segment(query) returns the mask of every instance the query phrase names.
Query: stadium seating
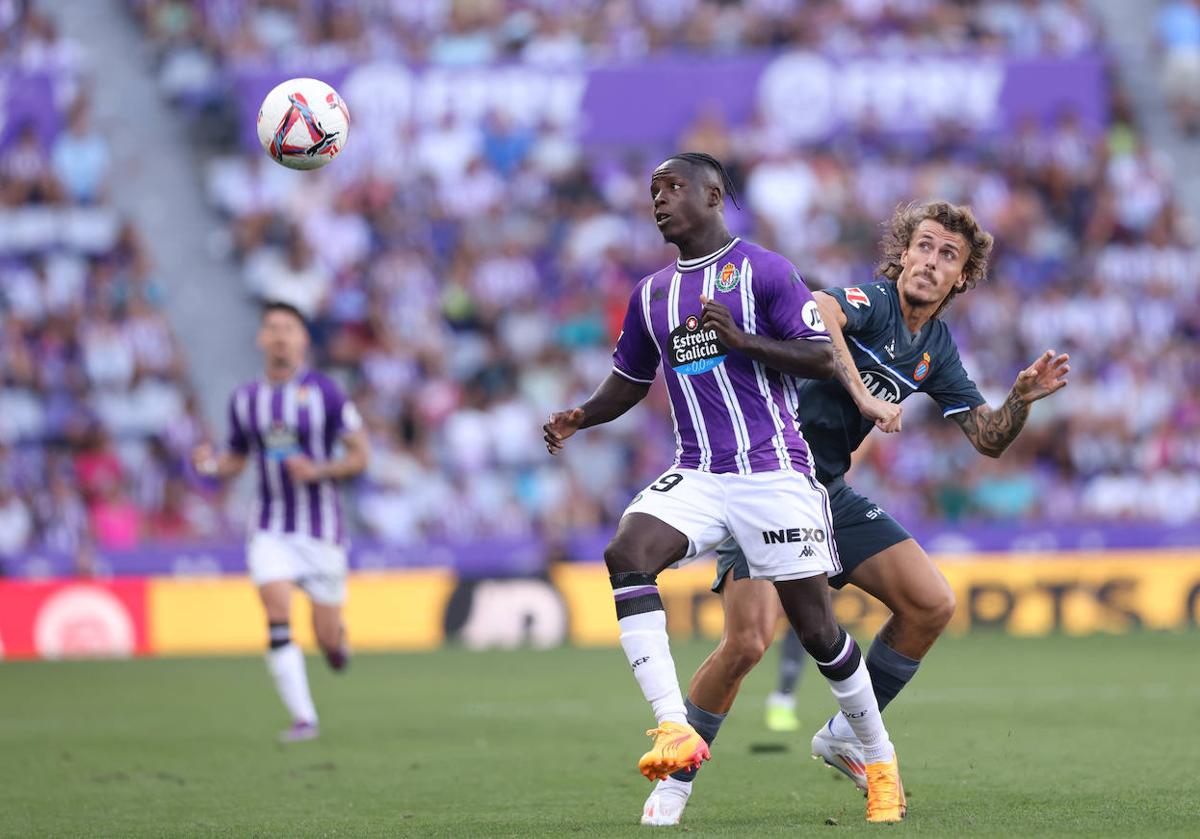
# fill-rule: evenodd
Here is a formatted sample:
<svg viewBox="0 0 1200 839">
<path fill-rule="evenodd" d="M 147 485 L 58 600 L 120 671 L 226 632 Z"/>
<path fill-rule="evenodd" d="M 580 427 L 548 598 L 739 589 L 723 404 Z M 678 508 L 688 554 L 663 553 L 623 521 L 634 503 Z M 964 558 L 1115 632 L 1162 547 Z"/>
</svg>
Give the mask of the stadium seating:
<svg viewBox="0 0 1200 839">
<path fill-rule="evenodd" d="M 4 132 L 12 143 L 0 166 L 0 463 L 0 567 L 5 559 L 31 549 L 48 549 L 77 556 L 84 571 L 92 548 L 123 548 L 158 539 L 190 538 L 216 532 L 221 527 L 210 500 L 183 481 L 181 459 L 196 439 L 199 417 L 186 374 L 187 363 L 158 304 L 164 288 L 137 229 L 114 210 L 107 197 L 113 185 L 107 140 L 90 125 L 78 45 L 60 36 L 51 20 L 27 9 L 11 31 L 19 34 L 5 64 L 12 90 Z"/>
<path fill-rule="evenodd" d="M 538 429 L 547 411 L 580 401 L 603 376 L 629 290 L 642 274 L 671 258 L 647 219 L 645 174 L 670 147 L 656 143 L 600 157 L 551 120 L 528 127 L 489 111 L 477 119 L 446 118 L 394 139 L 396 152 L 366 168 L 347 157 L 317 177 L 297 180 L 252 149 L 216 156 L 207 171 L 208 195 L 228 220 L 230 251 L 252 296 L 290 299 L 312 314 L 319 359 L 347 381 L 367 419 L 377 452 L 368 477 L 353 490 L 358 531 L 398 546 L 441 537 L 550 535 L 608 524 L 672 456 L 670 423 L 657 390 L 648 409 L 575 439 L 558 464 L 545 458 Z M 1194 391 L 1169 384 L 1196 375 L 1200 305 L 1191 289 L 1198 258 L 1172 193 L 1170 168 L 1145 143 L 1116 91 L 1102 132 L 1089 131 L 1072 112 L 981 142 L 947 125 L 926 143 L 891 142 L 864 128 L 836 144 L 795 143 L 763 117 L 736 123 L 717 110 L 701 113 L 670 145 L 710 151 L 726 160 L 742 188 L 744 210 L 730 215 L 737 230 L 789 255 L 815 287 L 868 281 L 880 223 L 897 203 L 933 195 L 972 204 L 1001 243 L 988 282 L 957 301 L 947 317 L 978 383 L 993 403 L 1002 398 L 1018 370 L 1048 347 L 1071 352 L 1076 379 L 1062 397 L 1040 403 L 1018 444 L 998 462 L 977 457 L 958 430 L 919 403 L 906 403 L 906 432 L 866 451 L 854 480 L 903 521 L 1186 521 L 1199 515 L 1200 407 Z M 1032 3 L 709 1 L 341 3 L 245 2 L 130 0 L 153 48 L 162 90 L 199 126 L 208 152 L 239 148 L 238 74 L 247 66 L 303 67 L 306 74 L 382 61 L 452 68 L 496 65 L 570 68 L 644 60 L 671 44 L 715 57 L 819 45 L 832 51 L 967 50 L 998 57 L 1092 56 L 1099 48 L 1099 22 L 1076 0 Z M 5 212 L 29 218 L 4 238 L 53 229 L 38 213 L 78 213 L 84 265 L 48 242 L 6 250 L 4 341 L 65 353 L 81 390 L 21 380 L 20 354 L 6 353 L 3 422 L 14 475 L 73 469 L 63 444 L 115 447 L 122 463 L 156 464 L 122 489 L 142 519 L 169 518 L 164 535 L 184 537 L 226 528 L 199 484 L 183 482 L 180 456 L 197 423 L 178 351 L 164 370 L 139 367 L 135 339 L 170 346 L 169 331 L 152 306 L 156 285 L 136 240 L 96 199 L 94 174 L 54 161 L 53 147 L 29 140 L 28 153 L 6 159 L 41 174 L 19 185 L 41 203 Z M 47 538 L 52 511 L 99 503 L 69 488 L 47 501 L 28 479 L 4 503 L 12 522 L 31 515 L 26 544 Z M 13 319 L 24 294 L 60 275 L 89 293 L 66 321 Z M 102 149 L 81 118 L 57 142 Z M 64 335 L 81 335 L 79 345 L 56 351 Z M 82 514 L 78 540 L 94 539 Z"/>
</svg>

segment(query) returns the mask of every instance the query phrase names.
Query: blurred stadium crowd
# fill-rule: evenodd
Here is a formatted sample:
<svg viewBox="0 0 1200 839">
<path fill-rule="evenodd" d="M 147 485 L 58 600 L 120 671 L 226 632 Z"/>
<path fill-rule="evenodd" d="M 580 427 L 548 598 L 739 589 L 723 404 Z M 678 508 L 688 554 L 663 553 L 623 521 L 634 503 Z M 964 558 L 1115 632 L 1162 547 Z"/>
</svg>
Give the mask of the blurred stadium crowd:
<svg viewBox="0 0 1200 839">
<path fill-rule="evenodd" d="M 598 163 L 567 131 L 516 126 L 496 112 L 477 123 L 450 119 L 402 141 L 400 165 L 365 170 L 339 164 L 301 181 L 256 153 L 214 157 L 207 174 L 208 197 L 228 221 L 228 249 L 252 297 L 291 301 L 312 315 L 318 358 L 350 387 L 371 429 L 376 455 L 350 506 L 362 532 L 388 542 L 556 531 L 612 523 L 632 495 L 669 463 L 674 444 L 661 392 L 621 421 L 576 437 L 561 462 L 549 462 L 539 438 L 546 413 L 581 401 L 609 371 L 611 347 L 633 283 L 672 258 L 650 220 L 646 175 L 658 161 L 648 151 Z M 865 130 L 835 145 L 808 147 L 782 138 L 762 119 L 737 127 L 707 109 L 678 140 L 678 147 L 707 151 L 726 161 L 742 191 L 742 210 L 729 209 L 735 229 L 791 257 L 814 287 L 869 282 L 881 223 L 898 203 L 934 196 L 971 204 L 1000 242 L 989 281 L 957 301 L 947 316 L 971 373 L 994 405 L 1019 371 L 1047 347 L 1072 353 L 1073 382 L 1064 395 L 1037 405 L 1026 431 L 1006 456 L 994 462 L 977 456 L 954 425 L 910 399 L 902 436 L 876 441 L 856 467 L 855 484 L 902 520 L 1191 520 L 1200 515 L 1200 393 L 1180 383 L 1200 381 L 1200 304 L 1195 230 L 1176 205 L 1169 166 L 1144 143 L 1129 108 L 1115 93 L 1106 132 L 1090 135 L 1068 114 L 988 146 L 948 128 L 923 144 L 892 144 Z M 3 252 L 3 389 L 0 393 L 0 557 L 32 545 L 121 547 L 148 538 L 179 538 L 235 532 L 241 522 L 183 468 L 185 450 L 203 433 L 184 361 L 156 304 L 161 286 L 136 231 L 106 209 L 108 154 L 79 97 L 80 47 L 57 37 L 49 20 L 29 14 L 12 25 L 6 55 L 55 73 L 70 128 L 48 142 L 30 134 L 0 162 L 0 230 L 19 218 L 42 231 Z M 969 49 L 1021 55 L 1072 54 L 1101 48 L 1100 26 L 1081 0 L 1026 0 L 984 3 L 949 0 L 566 0 L 431 0 L 309 3 L 296 0 L 131 0 L 150 40 L 164 94 L 190 111 L 228 120 L 228 74 L 240 63 L 283 58 L 318 76 L 320 67 L 373 58 L 460 65 L 510 61 L 564 65 L 625 60 L 668 48 L 718 53 L 819 44 L 825 49 Z M 54 218 L 86 214 L 78 239 L 65 240 Z"/>
</svg>

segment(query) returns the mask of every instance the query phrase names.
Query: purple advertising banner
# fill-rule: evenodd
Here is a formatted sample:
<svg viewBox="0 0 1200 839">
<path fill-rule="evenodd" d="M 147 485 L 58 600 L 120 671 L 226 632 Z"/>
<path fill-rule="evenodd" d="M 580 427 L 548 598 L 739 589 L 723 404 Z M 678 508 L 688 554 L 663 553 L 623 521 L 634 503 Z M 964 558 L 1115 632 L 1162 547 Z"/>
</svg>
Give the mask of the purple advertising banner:
<svg viewBox="0 0 1200 839">
<path fill-rule="evenodd" d="M 594 147 L 673 145 L 699 114 L 715 110 L 732 126 L 744 125 L 758 115 L 777 132 L 796 142 L 819 142 L 862 126 L 880 134 L 919 136 L 943 125 L 987 136 L 1012 131 L 1026 119 L 1047 123 L 1070 112 L 1088 129 L 1097 130 L 1107 120 L 1107 84 L 1102 58 L 1009 60 L 996 56 L 946 55 L 830 56 L 809 51 L 721 58 L 672 55 L 629 65 L 566 69 L 523 66 L 412 68 L 384 62 L 326 71 L 322 78 L 337 88 L 348 105 L 360 155 L 402 155 L 399 145 L 416 132 L 443 124 L 449 118 L 476 122 L 493 113 L 503 113 L 517 125 L 568 129 Z M 256 149 L 255 121 L 262 98 L 271 88 L 295 72 L 254 66 L 236 72 L 246 145 Z"/>
<path fill-rule="evenodd" d="M 49 148 L 60 127 L 59 115 L 54 105 L 54 86 L 50 77 L 43 74 L 30 74 L 8 69 L 0 69 L 0 145 L 9 150 L 13 141 L 26 129 L 31 127 L 37 135 L 43 148 Z"/>
<path fill-rule="evenodd" d="M 1120 550 L 1192 547 L 1200 549 L 1200 522 L 1188 525 L 1172 526 L 1149 523 L 1054 525 L 1020 524 L 993 524 L 959 527 L 924 525 L 908 528 L 931 554 Z M 352 546 L 350 568 L 360 571 L 414 568 L 448 568 L 467 578 L 529 576 L 542 572 L 550 561 L 600 562 L 612 532 L 608 530 L 574 533 L 563 545 L 551 546 L 533 537 L 510 537 L 474 542 L 434 542 L 402 548 L 363 541 Z M 193 544 L 147 547 L 126 553 L 102 553 L 93 559 L 94 573 L 100 576 L 202 576 L 245 573 L 244 549 L 240 543 L 225 542 L 213 544 Z M 21 578 L 71 577 L 79 573 L 73 558 L 64 554 L 40 553 L 0 561 L 0 567 L 7 576 Z"/>
</svg>

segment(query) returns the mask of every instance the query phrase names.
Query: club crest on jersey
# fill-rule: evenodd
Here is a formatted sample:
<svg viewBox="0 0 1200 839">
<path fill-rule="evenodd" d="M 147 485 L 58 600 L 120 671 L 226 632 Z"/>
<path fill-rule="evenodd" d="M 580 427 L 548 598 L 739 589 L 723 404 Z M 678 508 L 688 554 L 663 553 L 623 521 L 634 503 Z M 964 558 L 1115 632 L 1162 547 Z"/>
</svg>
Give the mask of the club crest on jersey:
<svg viewBox="0 0 1200 839">
<path fill-rule="evenodd" d="M 926 352 L 914 371 L 913 376 L 914 381 L 920 382 L 929 375 L 931 364 L 931 358 L 928 352 Z"/>
<path fill-rule="evenodd" d="M 719 339 L 714 329 L 702 329 L 698 316 L 690 315 L 669 334 L 670 363 L 673 369 L 681 375 L 696 375 L 708 372 L 723 362 L 728 350 Z"/>
<path fill-rule="evenodd" d="M 727 292 L 731 291 L 737 287 L 740 281 L 740 274 L 737 268 L 730 262 L 724 265 L 717 277 L 715 283 L 716 289 L 722 292 Z"/>
<path fill-rule="evenodd" d="M 862 306 L 870 307 L 871 303 L 868 295 L 860 287 L 849 287 L 845 289 L 846 301 L 856 309 Z"/>
</svg>

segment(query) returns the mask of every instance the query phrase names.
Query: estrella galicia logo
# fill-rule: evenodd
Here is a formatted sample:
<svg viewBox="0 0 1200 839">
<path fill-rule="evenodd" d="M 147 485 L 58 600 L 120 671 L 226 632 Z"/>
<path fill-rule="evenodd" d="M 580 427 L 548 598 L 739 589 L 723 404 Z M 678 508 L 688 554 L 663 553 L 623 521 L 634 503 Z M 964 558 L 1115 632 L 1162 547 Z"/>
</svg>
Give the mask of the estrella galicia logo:
<svg viewBox="0 0 1200 839">
<path fill-rule="evenodd" d="M 864 384 L 871 395 L 881 400 L 893 403 L 899 403 L 901 399 L 900 385 L 888 375 L 876 370 L 861 370 L 860 376 Z"/>
<path fill-rule="evenodd" d="M 301 452 L 297 435 L 294 431 L 281 422 L 273 422 L 263 436 L 264 449 L 268 458 L 281 461 Z"/>
<path fill-rule="evenodd" d="M 719 339 L 714 329 L 702 330 L 698 316 L 690 315 L 670 333 L 670 362 L 673 369 L 681 375 L 696 375 L 708 372 L 723 362 L 728 350 Z"/>
</svg>

